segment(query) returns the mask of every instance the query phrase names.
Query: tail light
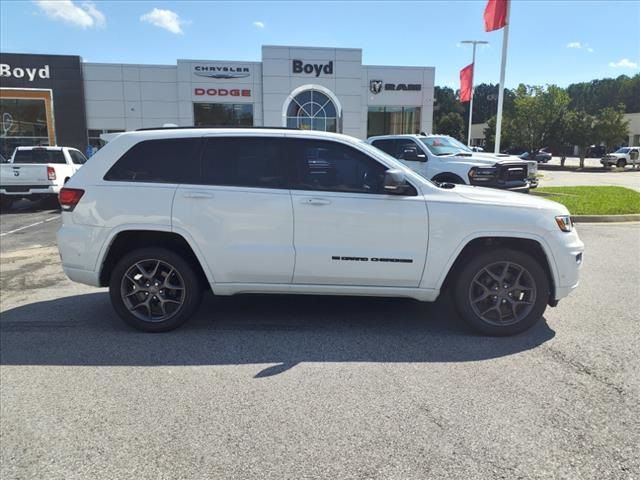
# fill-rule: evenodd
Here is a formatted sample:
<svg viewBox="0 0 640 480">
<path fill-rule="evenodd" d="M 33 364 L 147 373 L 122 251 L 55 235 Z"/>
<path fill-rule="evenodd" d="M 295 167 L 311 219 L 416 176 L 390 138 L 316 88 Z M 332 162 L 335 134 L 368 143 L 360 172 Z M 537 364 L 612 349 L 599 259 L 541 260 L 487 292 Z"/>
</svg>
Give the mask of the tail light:
<svg viewBox="0 0 640 480">
<path fill-rule="evenodd" d="M 81 189 L 69 188 L 62 188 L 59 193 L 59 202 L 63 211 L 71 212 L 79 202 L 85 192 Z"/>
<path fill-rule="evenodd" d="M 56 173 L 54 167 L 48 166 L 47 167 L 47 172 L 48 180 L 52 181 L 55 180 L 56 180 Z"/>
</svg>

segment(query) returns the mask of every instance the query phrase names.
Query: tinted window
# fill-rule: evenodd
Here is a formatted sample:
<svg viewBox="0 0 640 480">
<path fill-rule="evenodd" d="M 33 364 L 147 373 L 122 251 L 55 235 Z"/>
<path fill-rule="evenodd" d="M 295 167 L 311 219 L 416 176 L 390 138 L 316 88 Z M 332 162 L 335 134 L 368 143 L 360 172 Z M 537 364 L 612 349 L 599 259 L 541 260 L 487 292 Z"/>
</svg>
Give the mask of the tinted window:
<svg viewBox="0 0 640 480">
<path fill-rule="evenodd" d="M 66 161 L 61 150 L 31 149 L 29 150 L 16 150 L 13 162 L 14 163 L 47 164 L 47 163 L 56 164 L 66 164 Z"/>
<path fill-rule="evenodd" d="M 413 140 L 408 139 L 404 140 L 398 140 L 397 159 L 413 160 L 417 160 L 419 154 L 424 154 L 418 147 L 416 143 Z"/>
<path fill-rule="evenodd" d="M 339 143 L 317 140 L 296 140 L 287 141 L 291 148 L 291 155 L 295 165 L 296 177 L 292 188 L 307 190 L 317 190 L 343 192 L 373 193 L 380 194 L 385 193 L 383 189 L 384 173 L 387 169 L 386 167 L 356 149 Z"/>
<path fill-rule="evenodd" d="M 386 139 L 384 140 L 376 140 L 371 144 L 394 157 L 396 156 L 395 140 Z"/>
<path fill-rule="evenodd" d="M 226 138 L 209 138 L 204 151 L 202 167 L 204 183 L 211 185 L 252 187 L 263 188 L 287 188 L 286 161 L 281 148 L 281 140 L 276 138 L 242 137 L 230 137 Z"/>
<path fill-rule="evenodd" d="M 116 181 L 149 182 L 156 183 L 199 183 L 199 148 L 202 140 L 198 138 L 180 138 L 178 139 L 150 140 L 141 142 L 135 145 L 120 158 L 105 175 L 105 180 Z"/>
<path fill-rule="evenodd" d="M 85 163 L 87 159 L 86 158 L 83 154 L 78 151 L 74 150 L 70 150 L 69 153 L 71 157 L 73 163 L 81 165 Z"/>
</svg>

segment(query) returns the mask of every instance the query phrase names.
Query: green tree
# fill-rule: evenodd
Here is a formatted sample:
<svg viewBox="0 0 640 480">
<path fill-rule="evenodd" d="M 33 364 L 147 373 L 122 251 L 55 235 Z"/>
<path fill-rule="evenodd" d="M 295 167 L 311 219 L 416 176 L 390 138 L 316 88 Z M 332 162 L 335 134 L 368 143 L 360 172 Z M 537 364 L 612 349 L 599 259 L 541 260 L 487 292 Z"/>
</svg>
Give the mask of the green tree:
<svg viewBox="0 0 640 480">
<path fill-rule="evenodd" d="M 437 126 L 442 116 L 452 113 L 456 113 L 463 115 L 465 110 L 463 105 L 459 101 L 456 92 L 452 89 L 448 87 L 435 87 L 434 92 L 434 124 Z"/>
<path fill-rule="evenodd" d="M 440 117 L 440 118 L 436 124 L 436 133 L 448 135 L 465 142 L 463 134 L 465 128 L 463 117 L 458 112 L 451 112 Z"/>
<path fill-rule="evenodd" d="M 521 84 L 516 90 L 514 104 L 514 115 L 512 121 L 512 140 L 518 145 L 523 147 L 532 152 L 549 145 L 554 139 L 554 127 L 563 122 L 563 117 L 567 114 L 570 98 L 565 90 L 554 85 L 550 85 L 546 87 L 534 86 L 526 86 Z"/>
<path fill-rule="evenodd" d="M 514 143 L 513 136 L 513 123 L 511 118 L 509 115 L 503 114 L 501 137 L 501 152 L 511 147 L 519 147 L 521 146 Z M 487 126 L 484 130 L 485 146 L 486 151 L 493 152 L 495 147 L 496 116 L 495 115 L 487 121 Z"/>
<path fill-rule="evenodd" d="M 580 168 L 584 168 L 584 160 L 587 148 L 591 145 L 596 132 L 595 131 L 596 119 L 593 115 L 589 114 L 584 111 L 572 111 L 567 114 L 566 121 L 566 138 L 569 143 L 578 147 L 580 162 Z"/>
<path fill-rule="evenodd" d="M 596 118 L 594 135 L 597 140 L 602 142 L 608 148 L 613 147 L 625 142 L 629 135 L 629 121 L 624 119 L 624 105 L 620 104 L 617 109 L 610 107 L 605 108 L 598 112 Z"/>
</svg>

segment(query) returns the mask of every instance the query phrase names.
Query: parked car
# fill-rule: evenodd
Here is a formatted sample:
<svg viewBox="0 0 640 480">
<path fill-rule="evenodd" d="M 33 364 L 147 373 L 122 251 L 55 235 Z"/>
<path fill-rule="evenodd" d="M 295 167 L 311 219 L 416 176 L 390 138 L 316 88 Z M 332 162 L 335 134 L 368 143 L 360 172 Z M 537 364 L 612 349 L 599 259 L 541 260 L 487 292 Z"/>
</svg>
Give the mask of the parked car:
<svg viewBox="0 0 640 480">
<path fill-rule="evenodd" d="M 124 132 L 105 146 L 61 189 L 62 225 L 56 236 L 63 266 L 70 279 L 93 286 L 108 286 L 114 310 L 129 324 L 143 331 L 158 332 L 179 327 L 198 309 L 203 288 L 211 288 L 214 294 L 271 293 L 407 297 L 423 301 L 435 301 L 444 290 L 451 290 L 462 317 L 482 333 L 505 336 L 526 330 L 540 319 L 547 305 L 554 306 L 577 286 L 584 249 L 565 206 L 537 197 L 463 185 L 433 184 L 382 151 L 352 137 L 322 132 L 275 129 L 175 129 Z"/>
<path fill-rule="evenodd" d="M 640 156 L 640 147 L 636 146 L 631 147 L 623 147 L 612 153 L 606 155 L 601 158 L 601 164 L 605 167 L 609 167 L 614 165 L 620 168 L 623 168 L 627 165 L 640 165 L 639 154 Z"/>
<path fill-rule="evenodd" d="M 545 163 L 549 162 L 552 158 L 552 154 L 548 148 L 545 147 L 533 153 L 527 152 L 522 153 L 519 157 L 524 160 L 534 160 L 539 163 Z"/>
<path fill-rule="evenodd" d="M 77 149 L 66 147 L 17 147 L 14 152 L 9 162 L 0 166 L 0 202 L 4 208 L 10 207 L 12 203 L 23 198 L 27 198 L 31 200 L 45 200 L 49 205 L 57 207 L 58 203 L 57 195 L 62 187 L 86 161 L 85 156 Z"/>
<path fill-rule="evenodd" d="M 469 149 L 474 152 L 483 152 L 485 151 L 483 147 L 479 146 L 470 146 Z"/>
<path fill-rule="evenodd" d="M 591 146 L 587 148 L 586 155 L 587 157 L 592 158 L 600 158 L 604 156 L 607 152 L 606 151 L 606 147 L 602 145 L 591 145 Z"/>
<path fill-rule="evenodd" d="M 537 186 L 537 165 L 535 161 L 526 162 L 510 156 L 479 152 L 473 152 L 463 144 L 451 137 L 443 135 L 387 135 L 370 137 L 367 141 L 372 145 L 386 152 L 429 180 L 440 182 L 481 186 L 524 192 Z"/>
</svg>

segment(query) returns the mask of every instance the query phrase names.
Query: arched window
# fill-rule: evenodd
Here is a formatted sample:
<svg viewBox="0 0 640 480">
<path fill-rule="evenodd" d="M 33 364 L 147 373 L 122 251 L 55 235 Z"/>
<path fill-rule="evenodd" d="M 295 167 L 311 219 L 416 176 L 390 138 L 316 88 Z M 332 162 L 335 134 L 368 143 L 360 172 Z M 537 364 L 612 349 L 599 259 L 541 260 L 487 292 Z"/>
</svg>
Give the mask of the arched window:
<svg viewBox="0 0 640 480">
<path fill-rule="evenodd" d="M 335 104 L 328 95 L 318 90 L 312 88 L 299 93 L 292 98 L 287 108 L 286 115 L 286 127 L 334 132 L 338 132 L 338 120 L 339 114 Z"/>
</svg>

